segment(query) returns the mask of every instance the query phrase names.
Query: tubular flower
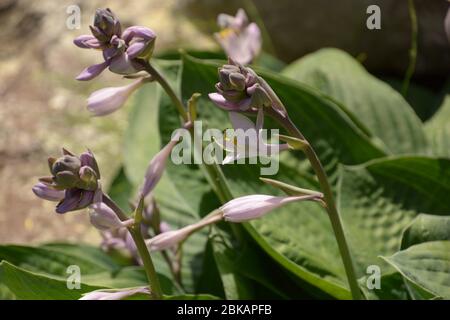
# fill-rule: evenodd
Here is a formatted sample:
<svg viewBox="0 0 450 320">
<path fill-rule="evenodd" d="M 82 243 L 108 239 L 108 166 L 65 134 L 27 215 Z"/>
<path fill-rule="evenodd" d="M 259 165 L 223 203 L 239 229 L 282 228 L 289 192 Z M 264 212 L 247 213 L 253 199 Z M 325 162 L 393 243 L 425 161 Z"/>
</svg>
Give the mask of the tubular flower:
<svg viewBox="0 0 450 320">
<path fill-rule="evenodd" d="M 143 69 L 138 59 L 147 59 L 151 57 L 155 45 L 156 35 L 153 31 L 145 27 L 137 26 L 133 26 L 126 29 L 122 32 L 121 25 L 119 21 L 110 9 L 97 9 L 94 20 L 94 25 L 90 27 L 92 35 L 83 35 L 78 37 L 73 41 L 76 46 L 86 49 L 98 49 L 102 50 L 104 62 L 90 66 L 85 69 L 75 79 L 83 81 L 90 80 L 94 78 L 107 68 L 112 72 L 125 75 L 135 73 Z"/>
<path fill-rule="evenodd" d="M 266 106 L 270 106 L 271 102 L 270 98 L 266 92 L 258 82 L 258 77 L 253 70 L 240 64 L 229 58 L 229 62 L 218 70 L 219 82 L 215 85 L 217 92 L 215 93 L 210 93 L 209 98 L 218 106 L 228 111 L 246 111 L 252 107 L 257 108 Z"/>
<path fill-rule="evenodd" d="M 262 42 L 261 32 L 258 26 L 254 23 L 249 23 L 247 15 L 243 9 L 239 9 L 235 17 L 225 14 L 219 14 L 217 22 L 221 30 L 219 33 L 214 33 L 215 37 L 226 53 L 229 56 L 234 60 L 242 64 L 246 64 L 251 63 L 261 50 Z"/>
<path fill-rule="evenodd" d="M 167 160 L 176 144 L 177 144 L 180 137 L 177 133 L 168 144 L 161 149 L 153 158 L 150 162 L 146 172 L 143 186 L 141 190 L 141 193 L 143 197 L 147 196 L 154 188 L 160 180 L 165 169 Z"/>
<path fill-rule="evenodd" d="M 55 201 L 59 201 L 56 207 L 56 213 L 62 213 L 82 209 L 89 206 L 93 201 L 95 191 L 98 187 L 98 181 L 100 178 L 100 174 L 97 163 L 94 156 L 91 151 L 84 152 L 78 157 L 63 148 L 63 156 L 57 159 L 52 157 L 48 159 L 49 166 L 52 176 L 40 178 L 40 182 L 33 187 L 33 191 L 37 196 L 46 200 Z"/>
<path fill-rule="evenodd" d="M 267 195 L 261 195 L 259 194 L 240 197 L 232 200 L 222 206 L 219 210 L 222 210 L 224 221 L 235 222 L 243 222 L 258 218 L 283 205 L 291 202 L 309 200 L 319 200 L 322 198 L 322 194 L 318 193 L 314 195 L 296 196 L 285 196 L 283 197 Z"/>
<path fill-rule="evenodd" d="M 93 291 L 83 295 L 79 300 L 121 300 L 132 296 L 138 294 L 150 295 L 150 290 L 146 287 L 138 287 L 140 288 L 122 289 L 112 289 L 107 291 L 103 290 Z"/>
<path fill-rule="evenodd" d="M 230 137 L 225 137 L 224 144 L 220 147 L 229 152 L 223 161 L 222 164 L 232 163 L 239 159 L 256 157 L 257 156 L 269 157 L 289 148 L 289 144 L 272 144 L 264 141 L 263 132 L 264 114 L 263 109 L 259 109 L 257 115 L 256 126 L 248 117 L 236 112 L 229 112 L 229 117 L 235 131 L 231 140 Z M 249 137 L 248 141 L 244 138 Z M 241 135 L 244 139 L 240 139 Z"/>
<path fill-rule="evenodd" d="M 89 211 L 90 221 L 93 226 L 100 230 L 114 230 L 119 228 L 126 227 L 134 223 L 134 219 L 130 219 L 126 221 L 122 221 L 118 218 L 116 214 L 109 206 L 102 202 L 103 194 L 100 186 L 95 193 L 93 201 Z"/>
<path fill-rule="evenodd" d="M 150 239 L 146 240 L 146 243 L 150 251 L 159 251 L 168 249 L 173 247 L 177 245 L 185 240 L 194 232 L 206 226 L 216 222 L 222 219 L 222 215 L 216 214 L 204 218 L 198 222 L 187 226 L 177 230 L 168 230 Z"/>
<path fill-rule="evenodd" d="M 88 99 L 88 103 L 87 108 L 94 116 L 102 116 L 107 115 L 113 112 L 122 107 L 130 95 L 136 90 L 143 85 L 145 78 L 141 78 L 128 85 L 120 87 L 110 87 L 101 89 L 92 93 Z"/>
</svg>

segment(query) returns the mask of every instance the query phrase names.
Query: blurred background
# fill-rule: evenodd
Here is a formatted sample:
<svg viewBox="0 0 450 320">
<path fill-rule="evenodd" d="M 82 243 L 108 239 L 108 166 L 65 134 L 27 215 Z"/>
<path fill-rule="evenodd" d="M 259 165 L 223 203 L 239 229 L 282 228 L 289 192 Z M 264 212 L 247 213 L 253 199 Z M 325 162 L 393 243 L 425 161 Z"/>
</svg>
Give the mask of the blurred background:
<svg viewBox="0 0 450 320">
<path fill-rule="evenodd" d="M 215 22 L 219 12 L 234 14 L 239 7 L 245 8 L 251 19 L 266 31 L 265 50 L 287 63 L 323 47 L 338 47 L 358 58 L 370 72 L 384 79 L 401 80 L 408 66 L 411 31 L 407 0 L 341 0 L 332 2 L 328 0 L 259 0 L 249 1 L 227 0 L 152 0 L 112 1 L 0 0 L 0 7 L 0 152 L 0 243 L 34 243 L 57 240 L 80 241 L 96 241 L 100 239 L 96 230 L 89 225 L 87 216 L 82 211 L 57 216 L 52 203 L 36 198 L 30 190 L 37 178 L 47 173 L 46 159 L 50 155 L 59 155 L 61 145 L 77 153 L 88 147 L 95 152 L 107 185 L 120 164 L 122 149 L 122 134 L 127 125 L 127 107 L 106 117 L 92 119 L 85 108 L 87 98 L 91 92 L 103 87 L 124 84 L 120 76 L 107 72 L 90 82 L 78 82 L 73 78 L 88 65 L 100 62 L 93 51 L 77 49 L 71 42 L 76 36 L 88 33 L 96 7 L 109 7 L 117 14 L 123 25 L 144 25 L 153 29 L 158 35 L 156 50 L 157 55 L 170 49 L 185 48 L 220 51 L 211 34 L 218 29 Z M 450 69 L 449 42 L 444 30 L 444 20 L 449 4 L 446 0 L 415 0 L 419 23 L 418 46 L 419 53 L 413 83 L 423 89 L 423 93 L 438 96 L 443 92 Z M 366 26 L 366 9 L 372 3 L 381 7 L 382 30 L 368 30 Z M 66 28 L 67 10 L 68 5 L 78 5 L 81 9 L 81 28 L 73 30 Z M 431 117 L 439 101 L 430 100 L 415 110 L 423 120 Z"/>
</svg>

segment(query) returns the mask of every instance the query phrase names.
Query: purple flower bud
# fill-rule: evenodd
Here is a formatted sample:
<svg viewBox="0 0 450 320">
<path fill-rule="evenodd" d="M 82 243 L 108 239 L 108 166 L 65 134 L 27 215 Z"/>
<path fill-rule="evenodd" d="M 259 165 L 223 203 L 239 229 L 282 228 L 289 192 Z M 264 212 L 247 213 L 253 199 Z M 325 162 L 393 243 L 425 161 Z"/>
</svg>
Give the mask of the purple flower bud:
<svg viewBox="0 0 450 320">
<path fill-rule="evenodd" d="M 73 41 L 75 45 L 81 48 L 90 49 L 100 49 L 102 46 L 98 39 L 91 35 L 81 35 L 73 40 Z"/>
<path fill-rule="evenodd" d="M 96 9 L 94 21 L 94 25 L 91 29 L 94 35 L 99 41 L 106 42 L 110 40 L 114 35 L 120 36 L 121 32 L 121 26 L 119 21 L 111 10 L 108 8 L 106 9 Z"/>
<path fill-rule="evenodd" d="M 248 18 L 243 9 L 239 9 L 235 17 L 221 13 L 218 17 L 218 25 L 222 28 L 221 32 L 215 34 L 215 37 L 226 53 L 234 60 L 242 64 L 247 64 L 254 60 L 254 58 L 261 52 L 262 41 L 261 32 L 258 26 L 254 23 L 248 23 Z"/>
<path fill-rule="evenodd" d="M 150 29 L 145 27 L 137 26 L 133 26 L 128 28 L 124 31 L 122 35 L 122 39 L 127 43 L 128 47 L 126 52 L 131 59 L 137 58 L 149 59 L 153 52 L 156 38 L 156 34 Z"/>
<path fill-rule="evenodd" d="M 82 295 L 84 296 L 78 300 L 121 300 L 132 296 L 138 294 L 150 295 L 150 290 L 146 287 L 139 287 L 141 288 L 125 289 L 113 289 L 106 291 L 95 291 Z"/>
<path fill-rule="evenodd" d="M 253 195 L 245 196 L 234 199 L 223 205 L 220 209 L 223 213 L 223 217 L 225 221 L 234 222 L 243 222 L 258 218 L 279 207 L 290 202 L 306 200 L 313 200 L 322 198 L 320 193 L 316 195 L 297 196 L 285 197 L 281 197 L 266 195 Z"/>
<path fill-rule="evenodd" d="M 64 198 L 64 196 L 65 192 L 60 190 L 56 190 L 44 183 L 40 182 L 39 181 L 32 189 L 35 195 L 45 200 L 58 202 Z"/>
<path fill-rule="evenodd" d="M 107 66 L 111 72 L 117 73 L 123 75 L 128 75 L 143 70 L 143 66 L 139 59 L 149 59 L 153 52 L 155 43 L 156 35 L 153 31 L 147 28 L 139 26 L 134 26 L 127 28 L 122 34 L 120 23 L 113 13 L 108 9 L 97 9 L 94 24 L 95 25 L 90 27 L 93 36 L 84 35 L 78 37 L 74 40 L 74 44 L 81 48 L 102 49 L 104 62 L 87 68 L 77 77 L 77 80 L 90 80 L 100 74 Z"/>
<path fill-rule="evenodd" d="M 87 81 L 92 79 L 99 75 L 100 73 L 108 67 L 109 63 L 108 62 L 104 62 L 102 63 L 90 66 L 83 70 L 76 78 L 76 80 L 83 81 Z"/>
<path fill-rule="evenodd" d="M 221 215 L 216 214 L 216 215 L 207 216 L 198 222 L 177 230 L 168 230 L 146 241 L 146 243 L 150 251 L 159 251 L 168 249 L 182 242 L 188 238 L 192 233 L 206 226 L 214 223 L 222 219 Z"/>
<path fill-rule="evenodd" d="M 125 227 L 134 223 L 134 220 L 132 219 L 123 222 L 119 219 L 114 211 L 108 206 L 102 202 L 102 192 L 100 188 L 95 192 L 94 201 L 90 208 L 89 212 L 90 220 L 91 224 L 95 227 L 100 230 L 112 230 L 120 228 Z"/>
<path fill-rule="evenodd" d="M 90 151 L 83 153 L 80 157 L 76 157 L 73 153 L 63 149 L 63 156 L 59 158 L 49 158 L 48 161 L 52 177 L 44 177 L 39 179 L 40 182 L 33 189 L 34 193 L 38 196 L 45 199 L 53 201 L 60 201 L 56 207 L 56 213 L 62 213 L 82 209 L 92 204 L 94 193 L 98 185 L 98 180 L 100 175 L 97 164 L 93 155 Z"/>
<path fill-rule="evenodd" d="M 114 87 L 104 88 L 94 92 L 88 99 L 88 103 L 87 108 L 91 112 L 96 116 L 102 116 L 107 115 L 113 112 L 122 107 L 132 93 L 140 87 L 144 82 L 142 77 L 136 81 L 128 85 L 120 87 Z"/>
<path fill-rule="evenodd" d="M 97 176 L 97 179 L 100 179 L 100 173 L 97 162 L 93 154 L 89 149 L 87 152 L 83 152 L 80 156 L 81 167 L 82 166 L 87 166 L 93 169 Z"/>
<path fill-rule="evenodd" d="M 222 66 L 218 72 L 220 82 L 216 84 L 217 93 L 213 93 L 209 94 L 209 98 L 218 106 L 228 111 L 244 111 L 252 107 L 258 108 L 270 104 L 270 98 L 263 88 L 257 83 L 258 77 L 252 69 L 244 67 L 231 59 L 229 59 L 229 64 Z"/>
<path fill-rule="evenodd" d="M 167 160 L 172 150 L 178 142 L 179 138 L 179 134 L 176 134 L 169 143 L 160 150 L 153 158 L 150 162 L 147 169 L 145 176 L 144 183 L 141 192 L 142 196 L 145 197 L 151 192 L 160 180 L 165 169 Z"/>
</svg>

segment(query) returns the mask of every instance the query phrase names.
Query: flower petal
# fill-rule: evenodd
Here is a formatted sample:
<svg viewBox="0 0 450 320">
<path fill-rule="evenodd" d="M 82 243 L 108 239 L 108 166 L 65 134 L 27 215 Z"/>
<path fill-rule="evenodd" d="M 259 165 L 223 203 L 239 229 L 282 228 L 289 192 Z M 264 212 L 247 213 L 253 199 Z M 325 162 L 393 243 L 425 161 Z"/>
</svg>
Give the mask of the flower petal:
<svg viewBox="0 0 450 320">
<path fill-rule="evenodd" d="M 90 66 L 83 70 L 76 78 L 76 80 L 83 81 L 87 81 L 92 79 L 99 75 L 103 70 L 105 70 L 108 65 L 108 64 L 105 60 L 105 62 L 98 64 Z"/>
<path fill-rule="evenodd" d="M 234 111 L 245 110 L 249 107 L 250 103 L 250 98 L 244 99 L 241 101 L 237 103 L 228 101 L 222 95 L 218 93 L 210 93 L 208 96 L 217 106 L 225 110 L 230 111 Z"/>
</svg>

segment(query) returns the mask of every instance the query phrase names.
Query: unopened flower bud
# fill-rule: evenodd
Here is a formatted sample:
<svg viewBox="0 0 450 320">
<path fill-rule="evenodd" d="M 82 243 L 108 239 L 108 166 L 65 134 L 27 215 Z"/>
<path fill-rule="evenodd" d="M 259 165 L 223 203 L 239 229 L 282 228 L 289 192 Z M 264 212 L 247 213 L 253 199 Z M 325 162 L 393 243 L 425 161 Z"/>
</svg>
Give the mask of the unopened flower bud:
<svg viewBox="0 0 450 320">
<path fill-rule="evenodd" d="M 143 77 L 130 84 L 125 86 L 119 87 L 114 87 L 104 88 L 94 92 L 88 99 L 88 103 L 87 108 L 91 112 L 96 116 L 102 116 L 107 115 L 115 111 L 124 105 L 127 100 L 132 93 L 140 87 L 141 87 L 144 82 Z"/>
<path fill-rule="evenodd" d="M 119 20 L 115 16 L 111 10 L 108 8 L 106 9 L 96 9 L 94 21 L 94 26 L 90 28 L 93 34 L 99 41 L 104 42 L 110 41 L 113 35 L 121 35 L 121 26 Z"/>
<path fill-rule="evenodd" d="M 52 175 L 56 175 L 61 172 L 70 172 L 76 174 L 80 171 L 81 163 L 80 159 L 74 156 L 66 155 L 63 156 L 54 161 L 52 168 Z"/>
<path fill-rule="evenodd" d="M 89 151 L 82 154 L 78 157 L 64 148 L 63 151 L 63 156 L 57 159 L 52 157 L 48 158 L 48 162 L 52 177 L 44 177 L 39 179 L 40 183 L 33 187 L 33 192 L 38 196 L 45 199 L 53 201 L 61 200 L 56 207 L 56 213 L 62 213 L 82 209 L 92 204 L 94 196 L 94 192 L 97 188 L 100 175 L 97 163 L 92 153 Z"/>
<path fill-rule="evenodd" d="M 163 173 L 165 169 L 167 160 L 170 155 L 172 150 L 178 142 L 180 136 L 177 134 L 175 134 L 171 141 L 158 152 L 149 163 L 145 176 L 144 183 L 141 192 L 142 196 L 145 197 L 153 190 L 161 178 Z"/>
<path fill-rule="evenodd" d="M 320 196 L 318 195 L 295 196 L 289 197 L 281 197 L 266 195 L 250 195 L 237 198 L 230 201 L 218 209 L 222 211 L 225 221 L 234 222 L 243 222 L 258 218 L 279 207 L 290 202 L 306 200 L 314 200 Z"/>
<path fill-rule="evenodd" d="M 107 291 L 103 290 L 95 291 L 85 294 L 78 300 L 122 300 L 137 294 L 151 295 L 149 289 L 145 287 L 140 288 L 126 289 L 112 289 Z"/>
</svg>

